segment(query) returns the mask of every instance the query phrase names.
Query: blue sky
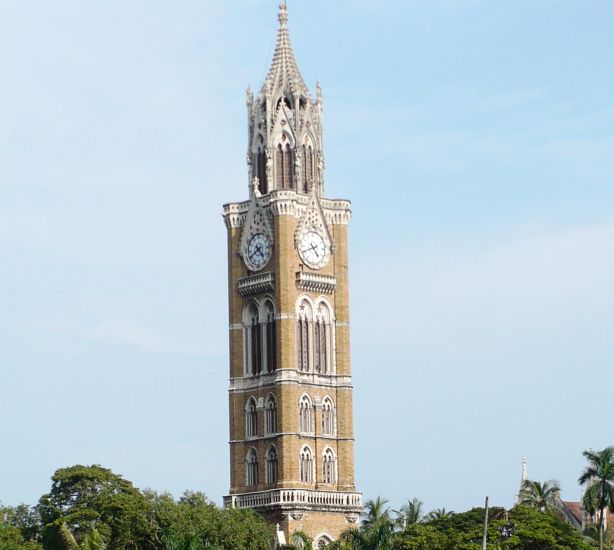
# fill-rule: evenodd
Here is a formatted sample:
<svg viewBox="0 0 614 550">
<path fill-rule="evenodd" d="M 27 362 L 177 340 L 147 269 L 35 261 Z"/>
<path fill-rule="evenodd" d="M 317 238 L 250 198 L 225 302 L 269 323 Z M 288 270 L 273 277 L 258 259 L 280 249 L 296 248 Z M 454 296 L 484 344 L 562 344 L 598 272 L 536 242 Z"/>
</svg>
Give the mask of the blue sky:
<svg viewBox="0 0 614 550">
<path fill-rule="evenodd" d="M 352 200 L 351 279 L 357 482 L 367 499 L 383 494 L 396 506 L 416 495 L 429 507 L 463 510 L 480 504 L 487 493 L 496 504 L 511 505 L 519 480 L 521 455 L 528 455 L 530 478 L 560 480 L 565 497 L 577 498 L 582 449 L 614 444 L 614 418 L 610 407 L 614 375 L 614 73 L 613 3 L 608 0 L 435 0 L 429 1 L 289 0 L 290 30 L 298 63 L 310 88 L 322 82 L 325 105 L 326 193 Z M 220 205 L 247 197 L 245 87 L 260 88 L 274 48 L 277 6 L 274 0 L 105 2 L 6 0 L 0 6 L 0 253 L 0 416 L 3 420 L 0 501 L 33 503 L 48 487 L 55 468 L 78 463 L 101 463 L 141 486 L 180 494 L 184 489 L 202 490 L 219 503 L 228 488 L 226 243 Z"/>
</svg>

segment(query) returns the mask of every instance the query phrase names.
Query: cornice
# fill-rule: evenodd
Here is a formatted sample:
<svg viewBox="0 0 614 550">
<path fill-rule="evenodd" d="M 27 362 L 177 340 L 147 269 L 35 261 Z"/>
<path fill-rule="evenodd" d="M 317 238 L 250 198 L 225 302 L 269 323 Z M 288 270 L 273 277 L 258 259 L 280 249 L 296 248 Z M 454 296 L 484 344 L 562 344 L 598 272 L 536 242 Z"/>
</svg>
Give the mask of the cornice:
<svg viewBox="0 0 614 550">
<path fill-rule="evenodd" d="M 292 190 L 276 190 L 259 198 L 260 207 L 269 208 L 272 216 L 289 215 L 299 219 L 308 208 L 309 196 Z M 335 225 L 347 225 L 351 218 L 351 204 L 350 200 L 320 198 L 320 203 L 327 223 Z M 223 206 L 223 217 L 227 228 L 236 228 L 241 227 L 245 224 L 246 215 L 250 205 L 250 200 L 240 202 L 228 203 Z"/>
<path fill-rule="evenodd" d="M 302 372 L 292 369 L 279 369 L 275 372 L 270 374 L 264 374 L 253 376 L 238 377 L 230 379 L 229 388 L 229 393 L 240 393 L 282 384 L 295 384 L 305 386 L 309 386 L 327 388 L 352 388 L 351 376 L 346 375 L 326 374 L 307 372 L 309 373 Z"/>
</svg>

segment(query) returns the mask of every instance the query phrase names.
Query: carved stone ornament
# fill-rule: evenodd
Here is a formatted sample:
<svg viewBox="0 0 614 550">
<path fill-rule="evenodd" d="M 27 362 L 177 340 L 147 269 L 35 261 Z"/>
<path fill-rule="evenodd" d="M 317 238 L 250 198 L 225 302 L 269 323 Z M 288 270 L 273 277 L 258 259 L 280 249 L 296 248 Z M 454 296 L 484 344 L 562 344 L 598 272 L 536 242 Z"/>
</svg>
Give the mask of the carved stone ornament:
<svg viewBox="0 0 614 550">
<path fill-rule="evenodd" d="M 303 513 L 292 513 L 291 515 L 292 519 L 297 520 L 297 521 L 303 519 L 304 515 Z"/>
<path fill-rule="evenodd" d="M 346 515 L 346 519 L 348 523 L 352 524 L 356 523 L 359 517 L 358 515 L 350 514 L 351 515 Z"/>
<path fill-rule="evenodd" d="M 257 185 L 255 185 L 243 228 L 239 252 L 248 268 L 252 271 L 259 271 L 265 267 L 271 258 L 274 242 L 271 215 L 268 210 L 261 205 Z"/>
<path fill-rule="evenodd" d="M 319 200 L 316 191 L 312 190 L 309 197 L 309 202 L 307 207 L 300 219 L 295 234 L 295 245 L 303 262 L 313 269 L 319 269 L 325 266 L 328 262 L 333 252 L 333 241 Z"/>
</svg>

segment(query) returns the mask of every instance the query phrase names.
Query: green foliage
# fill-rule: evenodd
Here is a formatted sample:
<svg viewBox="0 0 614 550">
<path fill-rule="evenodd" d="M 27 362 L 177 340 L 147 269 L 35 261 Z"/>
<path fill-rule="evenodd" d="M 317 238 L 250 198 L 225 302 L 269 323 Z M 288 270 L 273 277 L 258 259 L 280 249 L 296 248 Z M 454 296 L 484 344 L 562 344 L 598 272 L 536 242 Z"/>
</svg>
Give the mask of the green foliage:
<svg viewBox="0 0 614 550">
<path fill-rule="evenodd" d="M 40 534 L 40 523 L 37 512 L 33 509 L 25 505 L 21 505 L 14 507 L 5 507 L 0 504 L 0 550 L 39 550 L 42 548 L 39 542 Z"/>
<path fill-rule="evenodd" d="M 598 516 L 598 537 L 600 550 L 604 547 L 604 510 L 614 511 L 614 447 L 608 447 L 599 452 L 584 451 L 583 455 L 587 461 L 585 469 L 578 481 L 580 485 L 586 485 L 586 490 L 583 499 L 583 507 L 589 514 Z"/>
<path fill-rule="evenodd" d="M 413 525 L 423 520 L 423 502 L 416 498 L 413 498 L 403 505 L 399 511 L 395 510 L 396 518 L 396 523 L 403 529 L 410 525 Z"/>
<path fill-rule="evenodd" d="M 274 535 L 274 528 L 251 510 L 221 509 L 208 501 L 203 493 L 187 492 L 176 502 L 170 494 L 138 490 L 128 481 L 101 466 L 77 466 L 57 470 L 52 478 L 51 491 L 39 499 L 39 508 L 42 527 L 43 550 L 261 550 L 269 547 Z"/>
<path fill-rule="evenodd" d="M 77 547 L 84 542 L 89 534 L 96 530 L 102 544 L 116 550 L 126 550 L 136 548 L 140 550 L 154 550 L 156 539 L 155 527 L 149 519 L 143 496 L 131 483 L 110 470 L 97 465 L 89 466 L 76 465 L 68 468 L 58 469 L 52 477 L 52 486 L 49 493 L 42 496 L 39 502 L 39 509 L 43 526 L 43 543 L 45 550 L 62 550 Z M 75 546 L 69 541 L 65 530 L 73 537 Z"/>
<path fill-rule="evenodd" d="M 569 525 L 550 513 L 545 513 L 523 506 L 517 506 L 508 513 L 502 509 L 494 508 L 490 510 L 487 542 L 489 550 L 591 550 L 595 547 Z M 427 523 L 413 525 L 395 536 L 393 550 L 480 550 L 483 532 L 484 509 L 477 508 L 468 512 L 442 517 Z"/>
<path fill-rule="evenodd" d="M 519 504 L 537 509 L 541 511 L 548 511 L 552 512 L 557 509 L 557 505 L 560 499 L 560 484 L 555 480 L 550 480 L 542 483 L 538 481 L 525 480 L 521 488 L 519 496 Z"/>
</svg>

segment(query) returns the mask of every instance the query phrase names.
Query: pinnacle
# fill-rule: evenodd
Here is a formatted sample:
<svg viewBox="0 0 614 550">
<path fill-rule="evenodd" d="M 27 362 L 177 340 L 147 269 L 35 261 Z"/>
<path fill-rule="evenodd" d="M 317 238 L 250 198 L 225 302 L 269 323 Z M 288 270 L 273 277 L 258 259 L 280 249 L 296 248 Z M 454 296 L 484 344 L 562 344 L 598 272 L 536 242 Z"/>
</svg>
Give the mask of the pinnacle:
<svg viewBox="0 0 614 550">
<path fill-rule="evenodd" d="M 279 25 L 275 50 L 272 62 L 261 92 L 264 94 L 271 95 L 281 92 L 289 93 L 295 95 L 309 97 L 309 91 L 302 78 L 295 59 L 288 30 L 288 18 L 286 2 L 282 0 L 280 4 L 278 17 Z"/>
</svg>

